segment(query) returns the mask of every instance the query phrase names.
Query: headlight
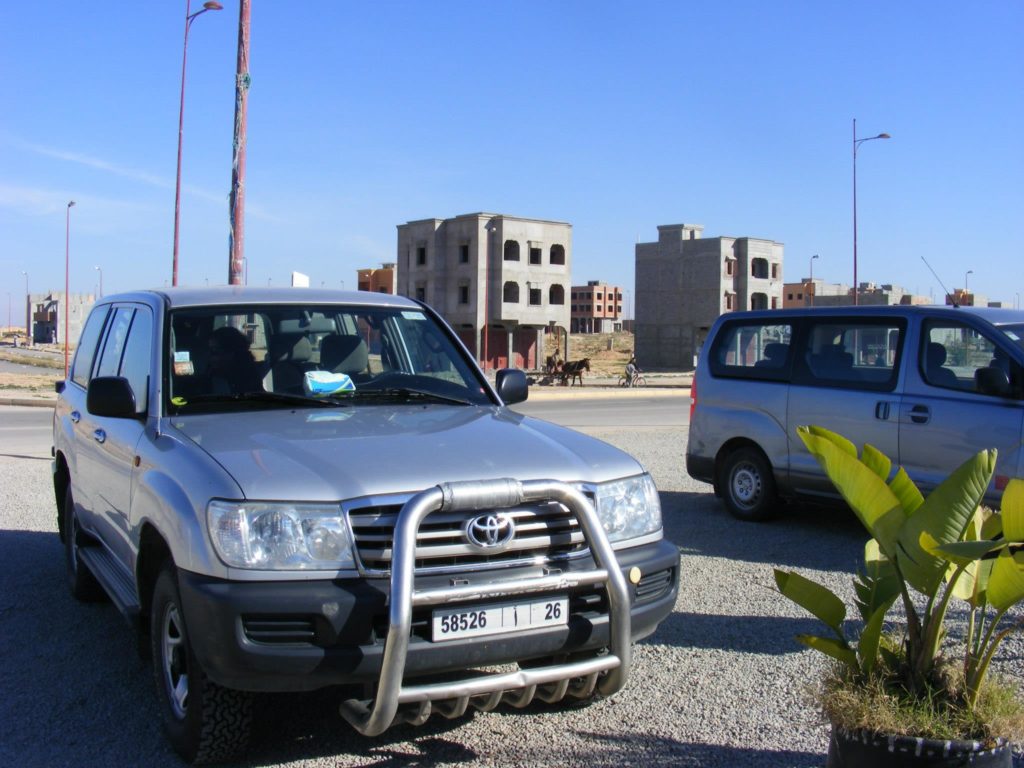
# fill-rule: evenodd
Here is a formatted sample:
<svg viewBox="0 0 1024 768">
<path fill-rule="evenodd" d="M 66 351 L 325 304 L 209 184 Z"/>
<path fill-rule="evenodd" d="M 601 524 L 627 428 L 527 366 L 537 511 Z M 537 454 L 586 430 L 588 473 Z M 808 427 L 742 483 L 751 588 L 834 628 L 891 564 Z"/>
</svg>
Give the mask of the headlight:
<svg viewBox="0 0 1024 768">
<path fill-rule="evenodd" d="M 273 570 L 331 570 L 355 568 L 352 541 L 342 511 L 338 505 L 231 502 L 214 500 L 208 504 L 208 524 L 212 541 L 219 556 L 228 566 L 246 569 Z"/>
<path fill-rule="evenodd" d="M 633 538 L 656 532 L 662 528 L 662 523 L 659 494 L 649 474 L 596 486 L 596 510 L 610 541 L 615 542 Z"/>
</svg>

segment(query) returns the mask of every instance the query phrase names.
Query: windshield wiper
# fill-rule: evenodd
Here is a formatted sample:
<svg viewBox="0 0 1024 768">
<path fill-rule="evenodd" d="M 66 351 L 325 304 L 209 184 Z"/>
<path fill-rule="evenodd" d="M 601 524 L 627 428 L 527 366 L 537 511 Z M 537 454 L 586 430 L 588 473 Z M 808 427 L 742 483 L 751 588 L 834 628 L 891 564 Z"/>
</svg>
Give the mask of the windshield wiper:
<svg viewBox="0 0 1024 768">
<path fill-rule="evenodd" d="M 172 398 L 172 404 L 179 408 L 194 404 L 221 403 L 276 403 L 303 406 L 332 407 L 340 404 L 332 399 L 316 398 L 300 395 L 261 391 L 253 391 L 244 393 L 204 394 Z"/>
<path fill-rule="evenodd" d="M 404 387 L 372 387 L 355 390 L 346 396 L 337 395 L 332 398 L 338 400 L 355 397 L 382 398 L 397 398 L 413 400 L 428 400 L 463 405 L 473 405 L 474 403 L 467 399 L 441 394 L 423 389 Z"/>
</svg>

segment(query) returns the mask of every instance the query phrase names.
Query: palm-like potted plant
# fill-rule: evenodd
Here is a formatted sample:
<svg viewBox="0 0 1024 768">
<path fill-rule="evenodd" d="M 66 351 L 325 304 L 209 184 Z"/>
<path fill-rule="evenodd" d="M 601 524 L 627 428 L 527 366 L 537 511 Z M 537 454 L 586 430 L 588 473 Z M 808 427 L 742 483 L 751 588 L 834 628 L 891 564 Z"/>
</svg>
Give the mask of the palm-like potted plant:
<svg viewBox="0 0 1024 768">
<path fill-rule="evenodd" d="M 989 666 L 1001 642 L 1024 622 L 1014 609 L 1024 598 L 1024 480 L 1011 480 L 1005 490 L 999 514 L 980 505 L 995 468 L 996 451 L 983 450 L 956 470 L 925 498 L 903 469 L 869 444 L 860 453 L 852 442 L 820 427 L 799 427 L 798 434 L 872 537 L 865 546 L 863 570 L 854 578 L 855 600 L 863 625 L 856 640 L 846 633 L 844 601 L 828 589 L 792 571 L 774 570 L 780 592 L 824 622 L 832 632 L 830 636 L 799 635 L 797 640 L 830 656 L 834 661 L 820 689 L 822 704 L 832 724 L 828 766 L 949 765 L 1011 765 L 1010 741 L 1024 739 L 1024 706 L 1014 685 L 988 676 Z M 964 642 L 959 664 L 943 646 L 949 630 Z M 885 622 L 895 604 L 902 607 L 905 622 L 900 632 Z M 964 610 L 950 611 L 955 600 L 964 602 Z M 954 628 L 951 616 L 964 617 Z"/>
</svg>

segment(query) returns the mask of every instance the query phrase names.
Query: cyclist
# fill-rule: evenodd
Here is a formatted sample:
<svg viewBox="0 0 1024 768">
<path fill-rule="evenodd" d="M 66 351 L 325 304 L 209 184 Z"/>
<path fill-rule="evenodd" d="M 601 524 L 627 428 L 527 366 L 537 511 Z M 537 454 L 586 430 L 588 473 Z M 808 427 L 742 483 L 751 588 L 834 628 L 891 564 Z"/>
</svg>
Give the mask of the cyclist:
<svg viewBox="0 0 1024 768">
<path fill-rule="evenodd" d="M 625 368 L 625 374 L 626 382 L 624 386 L 631 387 L 635 385 L 640 373 L 640 370 L 636 360 L 635 354 L 632 354 Z"/>
</svg>

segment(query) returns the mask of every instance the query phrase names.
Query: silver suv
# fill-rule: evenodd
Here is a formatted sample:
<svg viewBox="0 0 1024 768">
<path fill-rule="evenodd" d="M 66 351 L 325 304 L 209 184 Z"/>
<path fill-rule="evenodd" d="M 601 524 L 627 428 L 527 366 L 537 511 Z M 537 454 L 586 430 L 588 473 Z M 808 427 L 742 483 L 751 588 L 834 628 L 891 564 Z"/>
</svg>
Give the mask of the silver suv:
<svg viewBox="0 0 1024 768">
<path fill-rule="evenodd" d="M 711 329 L 695 375 L 686 463 L 690 476 L 712 483 L 734 516 L 755 521 L 770 516 L 779 498 L 836 499 L 835 489 L 795 432 L 799 425 L 825 426 L 860 445 L 868 442 L 899 463 L 924 492 L 932 489 L 960 464 L 983 448 L 998 448 L 998 465 L 985 499 L 996 505 L 1009 478 L 1024 475 L 1024 312 L 989 308 L 925 306 L 875 306 L 741 312 L 722 315 Z"/>
<path fill-rule="evenodd" d="M 659 496 L 651 478 L 633 458 L 600 441 L 511 411 L 505 405 L 526 399 L 528 383 L 520 370 L 499 370 L 493 388 L 448 326 L 425 305 L 396 296 L 323 290 L 220 289 L 141 292 L 103 298 L 90 313 L 55 411 L 53 480 L 71 591 L 84 601 L 105 595 L 133 622 L 150 648 L 168 738 L 187 761 L 228 760 L 247 744 L 252 692 L 299 691 L 342 685 L 342 713 L 362 734 L 378 735 L 395 722 L 423 723 L 434 710 L 450 718 L 477 709 L 612 694 L 629 675 L 631 642 L 651 634 L 672 609 L 678 588 L 678 550 L 663 539 Z M 511 671 L 479 676 L 475 668 L 511 664 Z"/>
</svg>

